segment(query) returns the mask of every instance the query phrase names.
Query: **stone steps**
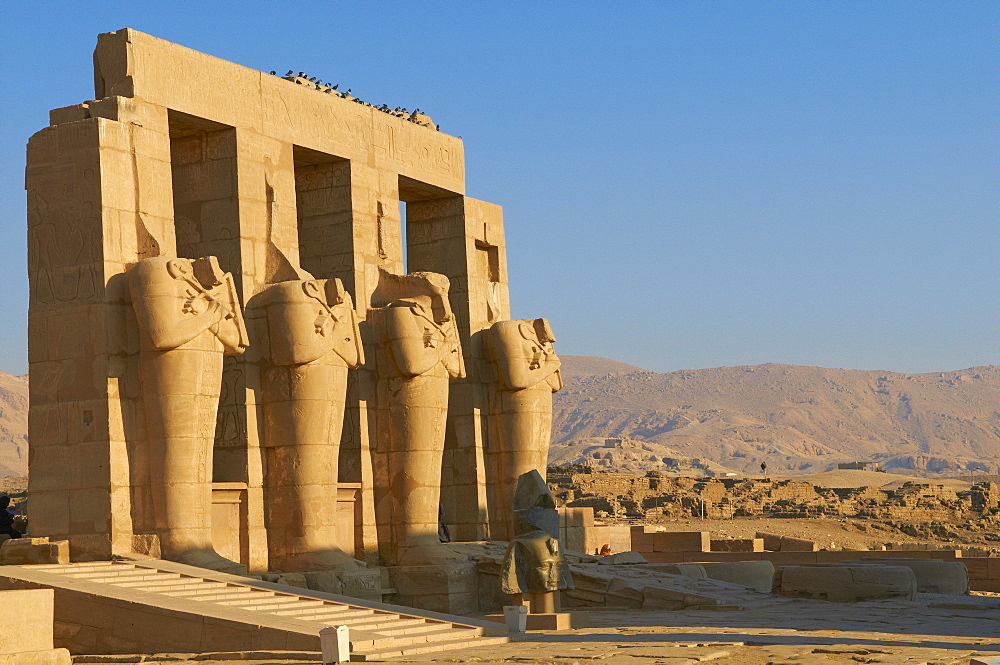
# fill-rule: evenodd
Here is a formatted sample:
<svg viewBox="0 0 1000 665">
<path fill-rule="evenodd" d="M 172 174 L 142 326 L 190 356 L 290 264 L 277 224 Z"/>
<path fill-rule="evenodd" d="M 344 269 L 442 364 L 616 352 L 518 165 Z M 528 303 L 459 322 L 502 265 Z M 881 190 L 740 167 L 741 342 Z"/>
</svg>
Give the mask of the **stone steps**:
<svg viewBox="0 0 1000 665">
<path fill-rule="evenodd" d="M 163 647 L 172 641 L 168 624 L 171 618 L 189 627 L 195 619 L 198 625 L 209 626 L 204 637 L 189 636 L 205 643 L 204 651 L 218 651 L 218 635 L 208 636 L 217 621 L 234 627 L 248 636 L 232 644 L 234 650 L 244 650 L 254 641 L 319 652 L 319 632 L 323 627 L 345 625 L 351 629 L 352 660 L 367 661 L 497 644 L 507 641 L 503 625 L 284 586 L 163 561 L 150 560 L 131 562 L 96 562 L 76 564 L 0 567 L 0 588 L 35 588 L 46 585 L 67 596 L 81 594 L 90 602 L 101 601 L 111 605 L 122 604 L 163 617 Z M 84 631 L 98 646 L 88 648 L 66 644 L 75 653 L 115 653 L 108 647 L 102 647 L 101 631 Z M 154 620 L 154 629 L 121 638 L 137 642 L 153 640 L 160 623 Z M 93 612 L 80 612 L 78 616 L 56 616 L 57 622 L 86 624 Z M 55 605 L 73 610 L 72 599 Z M 178 651 L 173 644 L 158 651 Z"/>
<path fill-rule="evenodd" d="M 352 652 L 351 660 L 361 662 L 383 660 L 400 657 L 418 655 L 458 649 L 465 649 L 470 647 L 489 646 L 508 642 L 508 637 L 481 637 L 476 639 L 475 643 L 471 643 L 466 639 L 461 639 L 445 642 L 435 642 L 404 647 L 391 647 L 383 649 L 368 650 L 360 651 L 356 653 Z"/>
</svg>

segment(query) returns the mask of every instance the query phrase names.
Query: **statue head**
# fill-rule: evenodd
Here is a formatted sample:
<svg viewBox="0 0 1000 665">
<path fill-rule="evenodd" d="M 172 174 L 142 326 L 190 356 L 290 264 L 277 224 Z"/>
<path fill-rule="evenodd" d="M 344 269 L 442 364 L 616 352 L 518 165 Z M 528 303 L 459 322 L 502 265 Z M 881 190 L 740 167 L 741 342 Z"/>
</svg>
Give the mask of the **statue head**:
<svg viewBox="0 0 1000 665">
<path fill-rule="evenodd" d="M 553 591 L 559 588 L 562 573 L 563 561 L 559 548 L 559 543 L 557 539 L 548 536 L 544 537 L 519 540 L 518 543 L 522 548 L 529 564 L 524 571 L 524 584 L 529 591 L 536 592 Z"/>
<path fill-rule="evenodd" d="M 431 317 L 437 325 L 443 325 L 453 319 L 453 314 L 448 297 L 450 282 L 446 276 L 438 273 L 422 271 L 399 275 L 380 269 L 378 286 L 372 296 L 372 306 L 379 307 L 398 305 L 417 306 L 425 311 L 426 315 Z"/>
</svg>

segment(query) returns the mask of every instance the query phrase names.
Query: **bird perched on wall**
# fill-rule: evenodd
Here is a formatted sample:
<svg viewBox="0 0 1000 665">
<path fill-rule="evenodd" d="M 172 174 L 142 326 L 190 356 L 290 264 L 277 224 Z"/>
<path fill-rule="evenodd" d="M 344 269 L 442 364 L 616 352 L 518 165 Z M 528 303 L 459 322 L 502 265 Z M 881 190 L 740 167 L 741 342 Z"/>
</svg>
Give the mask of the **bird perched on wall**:
<svg viewBox="0 0 1000 665">
<path fill-rule="evenodd" d="M 271 70 L 270 73 L 270 75 L 276 75 L 276 71 L 275 70 Z"/>
<path fill-rule="evenodd" d="M 288 71 L 285 76 L 289 76 L 293 75 L 293 70 L 288 70 Z"/>
</svg>

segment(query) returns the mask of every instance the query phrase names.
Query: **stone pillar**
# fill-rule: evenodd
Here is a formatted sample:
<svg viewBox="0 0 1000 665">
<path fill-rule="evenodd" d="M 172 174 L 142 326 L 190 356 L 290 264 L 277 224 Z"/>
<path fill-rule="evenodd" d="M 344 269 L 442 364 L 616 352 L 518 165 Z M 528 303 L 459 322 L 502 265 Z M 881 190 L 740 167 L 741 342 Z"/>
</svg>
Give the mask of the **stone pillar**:
<svg viewBox="0 0 1000 665">
<path fill-rule="evenodd" d="M 258 297 L 266 314 L 269 341 L 262 339 L 260 353 L 268 356 L 262 363 L 266 520 L 271 568 L 287 572 L 304 572 L 358 565 L 338 547 L 338 464 L 348 372 L 365 362 L 353 304 L 339 279 L 286 281 L 267 288 Z"/>
<path fill-rule="evenodd" d="M 484 451 L 492 445 L 487 440 L 486 414 L 488 409 L 488 390 L 492 374 L 488 365 L 481 332 L 495 322 L 509 317 L 509 299 L 502 212 L 499 206 L 461 196 L 407 202 L 407 226 L 408 269 L 432 271 L 446 275 L 452 283 L 449 295 L 465 354 L 467 378 L 452 382 L 449 398 L 449 414 L 442 474 L 442 506 L 452 539 L 461 541 L 482 540 L 487 536 L 487 507 Z"/>
<path fill-rule="evenodd" d="M 436 273 L 412 273 L 402 276 L 384 273 L 376 297 L 387 306 L 370 311 L 373 336 L 378 342 L 376 349 L 377 443 L 374 458 L 374 494 L 379 533 L 380 555 L 384 565 L 409 566 L 433 564 L 451 556 L 439 546 L 440 472 L 447 418 L 449 380 L 464 377 L 461 346 L 448 300 L 448 280 Z"/>
<path fill-rule="evenodd" d="M 100 559 L 133 550 L 133 515 L 130 485 L 143 474 L 143 461 L 136 445 L 144 437 L 135 358 L 137 347 L 134 318 L 129 313 L 125 268 L 138 260 L 174 250 L 170 186 L 170 158 L 165 109 L 120 97 L 52 111 L 52 125 L 29 139 L 25 182 L 28 196 L 29 343 L 30 391 L 29 436 L 33 444 L 29 464 L 32 532 L 56 538 L 69 538 L 75 560 Z M 136 497 L 140 513 L 144 496 Z"/>
</svg>

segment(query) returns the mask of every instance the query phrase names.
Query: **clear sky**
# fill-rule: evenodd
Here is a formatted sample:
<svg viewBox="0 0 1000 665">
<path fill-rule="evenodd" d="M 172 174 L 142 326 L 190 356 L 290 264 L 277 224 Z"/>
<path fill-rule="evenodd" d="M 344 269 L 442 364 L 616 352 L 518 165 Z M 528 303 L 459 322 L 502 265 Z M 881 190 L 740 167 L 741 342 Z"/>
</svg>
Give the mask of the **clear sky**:
<svg viewBox="0 0 1000 665">
<path fill-rule="evenodd" d="M 550 317 L 561 353 L 610 357 L 660 371 L 769 362 L 917 372 L 1000 363 L 1000 214 L 998 210 L 1000 3 L 994 2 L 302 2 L 0 2 L 0 63 L 4 110 L 0 133 L 0 371 L 26 372 L 26 320 L 24 143 L 47 123 L 47 111 L 93 98 L 91 54 L 98 34 L 128 26 L 261 71 L 298 69 L 349 88 L 370 102 L 424 109 L 449 133 L 465 137 L 468 194 L 504 206 L 514 317 Z"/>
</svg>

